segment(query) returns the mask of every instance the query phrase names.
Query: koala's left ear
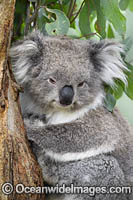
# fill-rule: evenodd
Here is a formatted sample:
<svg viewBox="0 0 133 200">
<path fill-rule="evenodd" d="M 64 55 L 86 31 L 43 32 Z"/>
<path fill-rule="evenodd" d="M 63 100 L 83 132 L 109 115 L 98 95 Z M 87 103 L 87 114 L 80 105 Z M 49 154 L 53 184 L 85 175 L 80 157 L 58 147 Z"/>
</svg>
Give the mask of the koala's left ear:
<svg viewBox="0 0 133 200">
<path fill-rule="evenodd" d="M 18 41 L 10 50 L 9 55 L 11 58 L 12 66 L 15 77 L 18 83 L 22 84 L 22 87 L 28 80 L 28 71 L 31 70 L 32 67 L 39 65 L 40 62 L 43 55 L 44 43 L 43 45 L 44 36 L 39 31 L 35 31 L 33 32 L 22 40 Z"/>
<path fill-rule="evenodd" d="M 124 71 L 127 70 L 128 70 L 123 61 L 121 57 L 121 53 L 124 53 L 122 44 L 116 42 L 112 40 L 103 40 L 97 43 L 93 42 L 91 42 L 91 47 L 89 53 L 90 59 L 94 66 L 95 70 L 99 72 L 101 77 L 102 81 L 109 85 L 113 86 L 114 84 L 114 79 L 118 79 L 125 83 L 127 85 L 126 75 L 125 75 Z"/>
</svg>

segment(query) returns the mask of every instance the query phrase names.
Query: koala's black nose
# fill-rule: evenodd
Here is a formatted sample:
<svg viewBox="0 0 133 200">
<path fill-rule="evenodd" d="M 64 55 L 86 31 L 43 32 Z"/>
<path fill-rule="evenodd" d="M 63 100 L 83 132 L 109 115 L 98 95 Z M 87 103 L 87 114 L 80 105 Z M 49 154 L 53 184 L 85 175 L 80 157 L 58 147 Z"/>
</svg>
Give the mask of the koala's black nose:
<svg viewBox="0 0 133 200">
<path fill-rule="evenodd" d="M 60 90 L 59 95 L 59 99 L 61 104 L 64 105 L 70 105 L 71 104 L 73 99 L 74 93 L 72 86 L 66 86 L 68 85 L 65 86 Z"/>
</svg>

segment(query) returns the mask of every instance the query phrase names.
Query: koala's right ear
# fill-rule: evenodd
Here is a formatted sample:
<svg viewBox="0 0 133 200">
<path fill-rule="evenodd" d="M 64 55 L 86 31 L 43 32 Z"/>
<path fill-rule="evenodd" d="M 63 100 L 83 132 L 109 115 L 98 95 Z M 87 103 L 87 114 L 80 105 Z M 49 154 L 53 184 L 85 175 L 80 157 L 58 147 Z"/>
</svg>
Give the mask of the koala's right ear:
<svg viewBox="0 0 133 200">
<path fill-rule="evenodd" d="M 39 31 L 35 31 L 33 32 L 22 40 L 17 42 L 10 50 L 9 55 L 11 58 L 13 72 L 15 76 L 16 81 L 21 84 L 24 85 L 28 80 L 27 73 L 31 67 L 33 67 L 39 65 L 39 63 L 43 55 L 43 50 L 44 46 L 43 44 L 44 36 Z"/>
</svg>

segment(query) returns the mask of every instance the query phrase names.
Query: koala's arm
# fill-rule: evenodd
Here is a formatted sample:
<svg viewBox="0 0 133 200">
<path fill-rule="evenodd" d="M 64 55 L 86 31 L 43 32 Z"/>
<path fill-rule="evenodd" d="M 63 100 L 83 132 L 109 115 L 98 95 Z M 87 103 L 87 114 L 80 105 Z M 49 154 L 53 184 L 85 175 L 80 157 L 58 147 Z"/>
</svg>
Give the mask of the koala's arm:
<svg viewBox="0 0 133 200">
<path fill-rule="evenodd" d="M 25 120 L 25 125 L 27 133 L 28 139 L 34 143 L 33 150 L 39 162 L 43 172 L 44 178 L 47 182 L 51 181 L 51 183 L 63 183 L 69 184 L 75 182 L 83 185 L 83 186 L 87 184 L 91 186 L 94 185 L 102 186 L 106 185 L 111 186 L 125 186 L 131 184 L 133 175 L 132 172 L 132 160 L 133 152 L 131 147 L 132 145 L 132 141 L 130 135 L 128 126 L 121 116 L 120 116 L 118 111 L 114 111 L 114 114 L 110 113 L 103 108 L 101 108 L 91 112 L 82 119 L 77 120 L 71 123 L 62 124 L 56 125 L 49 125 L 37 126 L 39 125 L 37 121 Z M 106 145 L 106 147 L 113 147 L 114 149 L 108 152 L 104 152 L 99 155 L 84 159 L 80 161 L 62 162 L 54 162 L 45 156 L 45 152 L 53 152 L 59 153 L 59 158 L 63 154 L 72 152 L 79 153 L 84 153 L 88 150 L 94 150 L 103 145 Z M 120 199 L 124 200 L 128 199 L 127 195 L 119 195 L 115 194 L 114 197 L 107 195 L 99 196 L 98 200 L 103 199 L 109 200 L 111 198 L 111 200 Z"/>
<path fill-rule="evenodd" d="M 96 195 L 94 191 L 94 195 L 91 189 L 90 196 L 87 194 L 78 195 L 77 195 L 73 198 L 76 200 L 92 200 L 94 197 L 94 200 L 127 200 L 132 199 L 131 194 L 122 193 L 118 194 L 116 193 L 114 194 L 106 193 L 106 191 L 109 192 L 112 186 L 112 192 L 114 192 L 115 188 L 113 187 L 122 187 L 129 186 L 125 177 L 125 175 L 118 162 L 117 159 L 110 154 L 104 154 L 89 158 L 82 160 L 71 162 L 55 162 L 47 156 L 45 158 L 43 150 L 38 148 L 37 146 L 35 150 L 41 151 L 42 150 L 42 153 L 38 152 L 37 158 L 42 169 L 44 180 L 48 183 L 53 185 L 57 184 L 61 185 L 65 182 L 66 186 L 70 186 L 71 182 L 75 184 L 75 186 L 100 187 L 101 191 L 101 194 Z M 68 194 L 68 199 L 67 199 L 67 195 L 64 199 L 69 200 L 70 199 Z M 38 142 L 36 141 L 34 140 L 34 142 Z M 102 193 L 103 191 L 104 193 L 103 195 Z M 59 197 L 56 198 L 59 199 Z M 130 187 L 129 190 L 130 192 Z"/>
<path fill-rule="evenodd" d="M 48 125 L 44 123 L 40 124 L 40 120 L 33 120 L 30 118 L 24 120 L 27 133 L 28 139 L 33 141 L 42 148 L 64 153 L 73 152 L 82 152 L 94 147 L 96 148 L 103 144 L 111 145 L 116 148 L 126 150 L 125 147 L 131 141 L 129 128 L 127 124 L 121 117 L 117 110 L 113 114 L 109 112 L 104 108 L 98 108 L 100 109 L 90 111 L 87 115 L 80 119 L 75 120 L 70 123 L 67 123 L 55 125 Z"/>
<path fill-rule="evenodd" d="M 70 123 L 55 125 L 48 125 L 38 126 L 37 121 L 33 122 L 29 120 L 25 120 L 25 125 L 27 133 L 28 139 L 35 143 L 37 147 L 41 149 L 41 151 L 46 152 L 54 152 L 63 154 L 72 152 L 79 153 L 84 153 L 89 150 L 93 150 L 94 151 L 99 148 L 103 148 L 103 153 L 107 153 L 110 152 L 119 162 L 122 167 L 126 174 L 127 172 L 129 177 L 133 177 L 131 173 L 131 169 L 133 165 L 132 137 L 131 137 L 128 125 L 127 124 L 120 115 L 118 111 L 114 111 L 113 115 L 104 108 L 100 108 L 94 111 L 91 111 L 83 118 Z"/>
<path fill-rule="evenodd" d="M 93 111 L 82 119 L 79 119 L 74 121 L 70 123 L 67 123 L 55 125 L 49 125 L 41 124 L 40 126 L 40 121 L 39 119 L 35 120 L 32 120 L 32 118 L 26 119 L 24 120 L 27 133 L 28 137 L 28 139 L 32 141 L 40 147 L 40 148 L 52 151 L 58 153 L 79 152 L 87 151 L 89 149 L 93 148 L 97 148 L 103 144 L 108 145 L 108 144 L 113 146 L 118 142 L 119 138 L 119 127 L 117 127 L 115 122 L 113 118 L 110 118 L 112 114 L 108 113 L 103 113 L 106 114 L 103 118 L 103 115 L 101 111 L 104 111 L 104 109 L 102 110 L 97 110 L 97 112 Z"/>
</svg>

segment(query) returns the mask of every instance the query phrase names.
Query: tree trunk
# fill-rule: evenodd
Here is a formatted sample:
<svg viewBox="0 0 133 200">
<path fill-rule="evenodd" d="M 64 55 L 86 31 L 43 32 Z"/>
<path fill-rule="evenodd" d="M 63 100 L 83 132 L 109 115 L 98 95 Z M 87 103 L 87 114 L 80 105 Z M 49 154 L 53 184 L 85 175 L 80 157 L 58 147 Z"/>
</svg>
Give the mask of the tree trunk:
<svg viewBox="0 0 133 200">
<path fill-rule="evenodd" d="M 13 24 L 15 0 L 0 0 L 0 200 L 33 200 L 44 200 L 44 194 L 27 194 L 24 192 L 21 194 L 17 194 L 16 190 L 16 186 L 19 182 L 25 186 L 31 186 L 35 187 L 39 186 L 43 186 L 43 183 L 41 171 L 29 147 L 24 128 L 24 126 L 20 112 L 18 101 L 18 90 L 14 81 L 12 77 L 11 72 L 9 65 L 7 61 L 7 56 L 10 44 L 12 26 Z M 11 185 L 2 185 L 7 182 L 11 184 Z M 8 195 L 3 193 L 5 192 L 10 194 Z M 19 187 L 19 191 L 23 188 Z M 29 192 L 29 188 L 25 191 Z M 35 193 L 35 192 L 32 188 L 32 192 Z M 12 192 L 12 186 L 14 187 Z"/>
</svg>

